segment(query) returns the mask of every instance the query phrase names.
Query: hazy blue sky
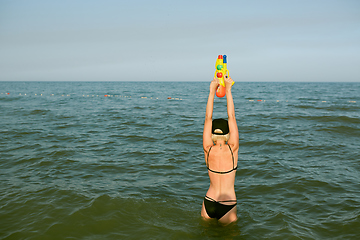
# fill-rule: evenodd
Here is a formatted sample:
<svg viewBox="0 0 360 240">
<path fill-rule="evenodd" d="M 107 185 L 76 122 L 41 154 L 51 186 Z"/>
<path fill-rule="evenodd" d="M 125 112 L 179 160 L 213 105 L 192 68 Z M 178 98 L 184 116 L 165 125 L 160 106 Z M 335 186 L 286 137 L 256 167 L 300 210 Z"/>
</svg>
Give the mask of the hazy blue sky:
<svg viewBox="0 0 360 240">
<path fill-rule="evenodd" d="M 360 0 L 285 0 L 187 1 L 158 0 L 146 1 L 137 0 L 127 1 L 104 0 L 98 1 L 87 0 L 82 1 L 68 0 L 55 1 L 45 0 L 0 0 L 0 81 L 30 80 L 97 81 L 210 81 L 214 74 L 217 55 L 228 54 L 228 68 L 235 81 L 353 81 L 360 82 Z"/>
</svg>

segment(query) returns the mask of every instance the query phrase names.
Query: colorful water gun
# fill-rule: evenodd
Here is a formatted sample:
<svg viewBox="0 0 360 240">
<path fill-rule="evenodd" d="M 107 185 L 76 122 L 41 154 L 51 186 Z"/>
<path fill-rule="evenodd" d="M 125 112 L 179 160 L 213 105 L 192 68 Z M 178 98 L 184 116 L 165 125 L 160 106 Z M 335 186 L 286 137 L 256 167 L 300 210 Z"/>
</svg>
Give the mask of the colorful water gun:
<svg viewBox="0 0 360 240">
<path fill-rule="evenodd" d="M 229 76 L 229 72 L 227 68 L 227 56 L 225 55 L 219 55 L 216 61 L 215 68 L 216 70 L 214 76 L 215 78 L 216 76 L 219 80 L 219 85 L 216 92 L 216 96 L 220 98 L 224 97 L 226 93 L 225 87 L 225 83 L 224 79 L 225 75 Z M 234 83 L 235 82 L 231 83 L 234 84 Z"/>
</svg>

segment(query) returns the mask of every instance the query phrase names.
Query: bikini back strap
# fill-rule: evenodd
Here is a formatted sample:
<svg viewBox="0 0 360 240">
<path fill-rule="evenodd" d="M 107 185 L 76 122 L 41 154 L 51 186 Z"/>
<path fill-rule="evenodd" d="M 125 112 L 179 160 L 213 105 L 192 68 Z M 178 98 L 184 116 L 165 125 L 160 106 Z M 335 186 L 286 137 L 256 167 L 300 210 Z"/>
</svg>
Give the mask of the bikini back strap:
<svg viewBox="0 0 360 240">
<path fill-rule="evenodd" d="M 206 195 L 205 198 L 206 199 L 210 201 L 215 202 L 221 203 L 222 202 L 237 202 L 237 200 L 223 200 L 217 201 L 212 198 L 211 198 Z"/>
<path fill-rule="evenodd" d="M 237 165 L 235 168 L 235 162 L 233 153 L 231 148 L 229 144 L 228 146 L 229 148 L 232 156 L 233 162 L 233 168 L 231 170 L 223 172 L 211 170 L 209 167 L 208 158 L 209 160 L 209 154 L 212 147 L 212 145 L 209 149 L 206 160 L 206 165 L 208 170 L 214 173 L 221 174 L 226 174 L 231 172 L 235 170 L 237 170 Z"/>
</svg>

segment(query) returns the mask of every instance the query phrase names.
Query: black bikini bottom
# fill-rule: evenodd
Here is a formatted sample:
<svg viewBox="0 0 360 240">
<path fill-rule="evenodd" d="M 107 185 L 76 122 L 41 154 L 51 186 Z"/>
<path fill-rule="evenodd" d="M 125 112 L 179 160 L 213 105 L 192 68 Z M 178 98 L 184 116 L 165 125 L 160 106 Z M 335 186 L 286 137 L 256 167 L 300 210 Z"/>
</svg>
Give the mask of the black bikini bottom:
<svg viewBox="0 0 360 240">
<path fill-rule="evenodd" d="M 207 196 L 205 196 L 204 199 L 205 210 L 210 218 L 215 218 L 219 220 L 221 218 L 233 208 L 237 205 L 236 200 L 218 201 L 215 200 Z M 235 202 L 235 204 L 229 205 L 222 204 L 221 202 Z"/>
</svg>

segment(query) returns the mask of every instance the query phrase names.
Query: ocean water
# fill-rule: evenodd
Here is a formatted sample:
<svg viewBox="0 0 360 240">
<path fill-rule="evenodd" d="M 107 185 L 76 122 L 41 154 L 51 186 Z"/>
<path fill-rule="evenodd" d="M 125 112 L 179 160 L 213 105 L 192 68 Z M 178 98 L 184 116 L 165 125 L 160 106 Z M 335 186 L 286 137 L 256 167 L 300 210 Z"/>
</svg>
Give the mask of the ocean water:
<svg viewBox="0 0 360 240">
<path fill-rule="evenodd" d="M 240 137 L 239 163 L 235 185 L 238 202 L 238 222 L 224 228 L 215 221 L 205 222 L 200 217 L 201 204 L 209 184 L 202 148 L 202 130 L 209 83 L 151 82 L 132 83 L 128 82 L 0 82 L 0 239 L 359 239 L 360 222 L 360 83 L 235 83 L 233 93 Z M 215 98 L 214 117 L 226 117 L 226 100 Z"/>
</svg>

